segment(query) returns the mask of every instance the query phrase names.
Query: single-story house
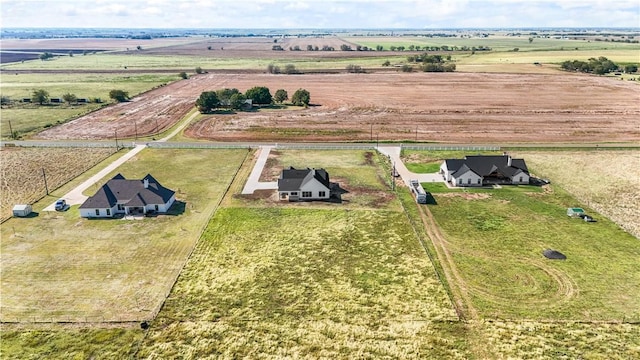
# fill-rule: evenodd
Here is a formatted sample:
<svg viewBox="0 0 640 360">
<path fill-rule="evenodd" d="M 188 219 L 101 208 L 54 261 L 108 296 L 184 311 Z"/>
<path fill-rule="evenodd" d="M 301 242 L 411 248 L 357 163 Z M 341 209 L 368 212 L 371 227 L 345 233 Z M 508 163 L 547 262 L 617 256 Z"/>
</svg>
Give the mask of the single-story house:
<svg viewBox="0 0 640 360">
<path fill-rule="evenodd" d="M 121 174 L 117 174 L 98 190 L 96 194 L 88 198 L 79 208 L 81 216 L 87 218 L 96 218 L 113 217 L 117 214 L 132 215 L 154 213 L 166 213 L 175 201 L 175 192 L 162 186 L 158 181 L 149 174 L 140 180 L 127 180 Z"/>
<path fill-rule="evenodd" d="M 448 159 L 443 162 L 440 168 L 440 173 L 444 178 L 448 182 L 455 186 L 467 187 L 470 186 L 483 186 L 497 184 L 529 184 L 530 175 L 524 159 L 514 159 L 508 154 L 496 156 L 492 155 L 486 156 L 482 155 L 472 156 L 466 156 L 462 159 Z"/>
<path fill-rule="evenodd" d="M 283 170 L 278 180 L 278 192 L 280 200 L 298 201 L 313 200 L 329 200 L 331 193 L 331 185 L 328 173 L 323 169 L 296 169 L 292 167 Z"/>
</svg>

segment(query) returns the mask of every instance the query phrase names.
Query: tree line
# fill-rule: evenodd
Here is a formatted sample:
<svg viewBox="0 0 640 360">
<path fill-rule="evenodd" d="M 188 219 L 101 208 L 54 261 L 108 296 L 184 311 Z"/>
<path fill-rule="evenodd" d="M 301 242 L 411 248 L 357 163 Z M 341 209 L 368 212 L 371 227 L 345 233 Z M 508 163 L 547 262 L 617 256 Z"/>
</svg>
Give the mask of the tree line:
<svg viewBox="0 0 640 360">
<path fill-rule="evenodd" d="M 605 57 L 602 56 L 597 58 L 590 58 L 586 61 L 576 60 L 569 60 L 561 63 L 561 69 L 568 71 L 572 71 L 602 75 L 617 71 L 623 71 L 627 73 L 633 73 L 638 71 L 638 64 L 629 64 L 621 67 Z"/>
<path fill-rule="evenodd" d="M 240 110 L 253 104 L 260 105 L 270 105 L 274 103 L 283 103 L 289 99 L 287 90 L 282 89 L 278 89 L 272 97 L 269 88 L 262 86 L 257 86 L 247 90 L 244 94 L 235 88 L 226 88 L 213 91 L 206 91 L 201 93 L 200 97 L 196 100 L 195 105 L 199 112 L 205 114 L 210 113 L 217 109 L 222 108 L 236 110 Z M 298 106 L 309 106 L 310 94 L 306 89 L 298 89 L 291 98 L 291 104 Z"/>
<path fill-rule="evenodd" d="M 408 51 L 440 51 L 446 52 L 455 51 L 470 51 L 474 53 L 477 51 L 491 51 L 492 48 L 485 46 L 449 46 L 445 45 L 437 46 L 428 46 L 412 45 L 406 46 L 402 45 L 398 46 L 391 45 L 388 50 L 393 52 L 400 51 L 398 52 Z M 321 47 L 310 44 L 306 46 L 306 51 L 334 51 L 336 50 L 333 46 L 324 45 Z M 385 51 L 385 47 L 381 45 L 376 45 L 375 48 L 356 44 L 355 51 Z M 346 44 L 342 44 L 339 49 L 342 51 L 354 51 L 353 47 Z M 280 45 L 272 45 L 272 51 L 285 51 L 284 47 Z M 300 51 L 304 50 L 298 45 L 288 47 L 288 51 Z"/>
</svg>

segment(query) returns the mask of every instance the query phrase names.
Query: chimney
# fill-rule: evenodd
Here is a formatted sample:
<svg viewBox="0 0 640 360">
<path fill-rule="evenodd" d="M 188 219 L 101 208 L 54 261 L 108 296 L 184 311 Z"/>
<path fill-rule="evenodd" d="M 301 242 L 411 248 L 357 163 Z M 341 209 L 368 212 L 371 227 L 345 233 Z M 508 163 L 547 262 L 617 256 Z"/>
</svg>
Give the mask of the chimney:
<svg viewBox="0 0 640 360">
<path fill-rule="evenodd" d="M 145 178 L 144 180 L 143 178 L 143 184 L 145 189 L 148 188 L 149 184 L 149 180 Z"/>
<path fill-rule="evenodd" d="M 511 166 L 512 164 L 512 157 L 509 155 L 508 154 L 507 161 L 507 166 Z"/>
</svg>

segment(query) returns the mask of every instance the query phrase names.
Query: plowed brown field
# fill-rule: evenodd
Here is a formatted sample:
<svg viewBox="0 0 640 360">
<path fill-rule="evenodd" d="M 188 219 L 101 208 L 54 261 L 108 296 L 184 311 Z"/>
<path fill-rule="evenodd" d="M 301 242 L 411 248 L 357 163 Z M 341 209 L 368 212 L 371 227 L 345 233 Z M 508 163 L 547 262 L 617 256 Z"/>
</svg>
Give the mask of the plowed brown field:
<svg viewBox="0 0 640 360">
<path fill-rule="evenodd" d="M 190 126 L 185 132 L 186 136 L 223 141 L 324 141 L 383 140 L 409 140 L 470 143 L 531 142 L 560 143 L 583 142 L 640 142 L 640 109 L 634 99 L 640 98 L 640 87 L 636 84 L 602 77 L 573 75 L 536 75 L 453 73 L 375 73 L 371 74 L 319 74 L 297 75 L 241 74 L 204 74 L 151 91 L 125 103 L 115 105 L 41 133 L 39 137 L 55 139 L 82 138 L 112 138 L 116 129 L 119 137 L 134 136 L 134 120 L 139 134 L 154 132 L 156 118 L 162 130 L 177 122 L 190 109 L 201 92 L 226 87 L 244 91 L 254 86 L 268 86 L 272 93 L 281 88 L 287 90 L 290 97 L 296 89 L 303 88 L 310 92 L 312 106 L 306 109 L 274 110 L 212 115 Z"/>
</svg>

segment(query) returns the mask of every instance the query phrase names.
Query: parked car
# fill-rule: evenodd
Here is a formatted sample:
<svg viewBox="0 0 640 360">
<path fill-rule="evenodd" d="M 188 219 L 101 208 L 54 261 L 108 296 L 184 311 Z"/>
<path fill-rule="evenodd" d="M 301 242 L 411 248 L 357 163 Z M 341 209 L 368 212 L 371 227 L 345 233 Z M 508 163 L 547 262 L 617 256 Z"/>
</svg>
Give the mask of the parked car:
<svg viewBox="0 0 640 360">
<path fill-rule="evenodd" d="M 64 211 L 66 208 L 66 202 L 64 199 L 60 199 L 56 201 L 55 206 L 55 210 L 58 211 Z"/>
</svg>

